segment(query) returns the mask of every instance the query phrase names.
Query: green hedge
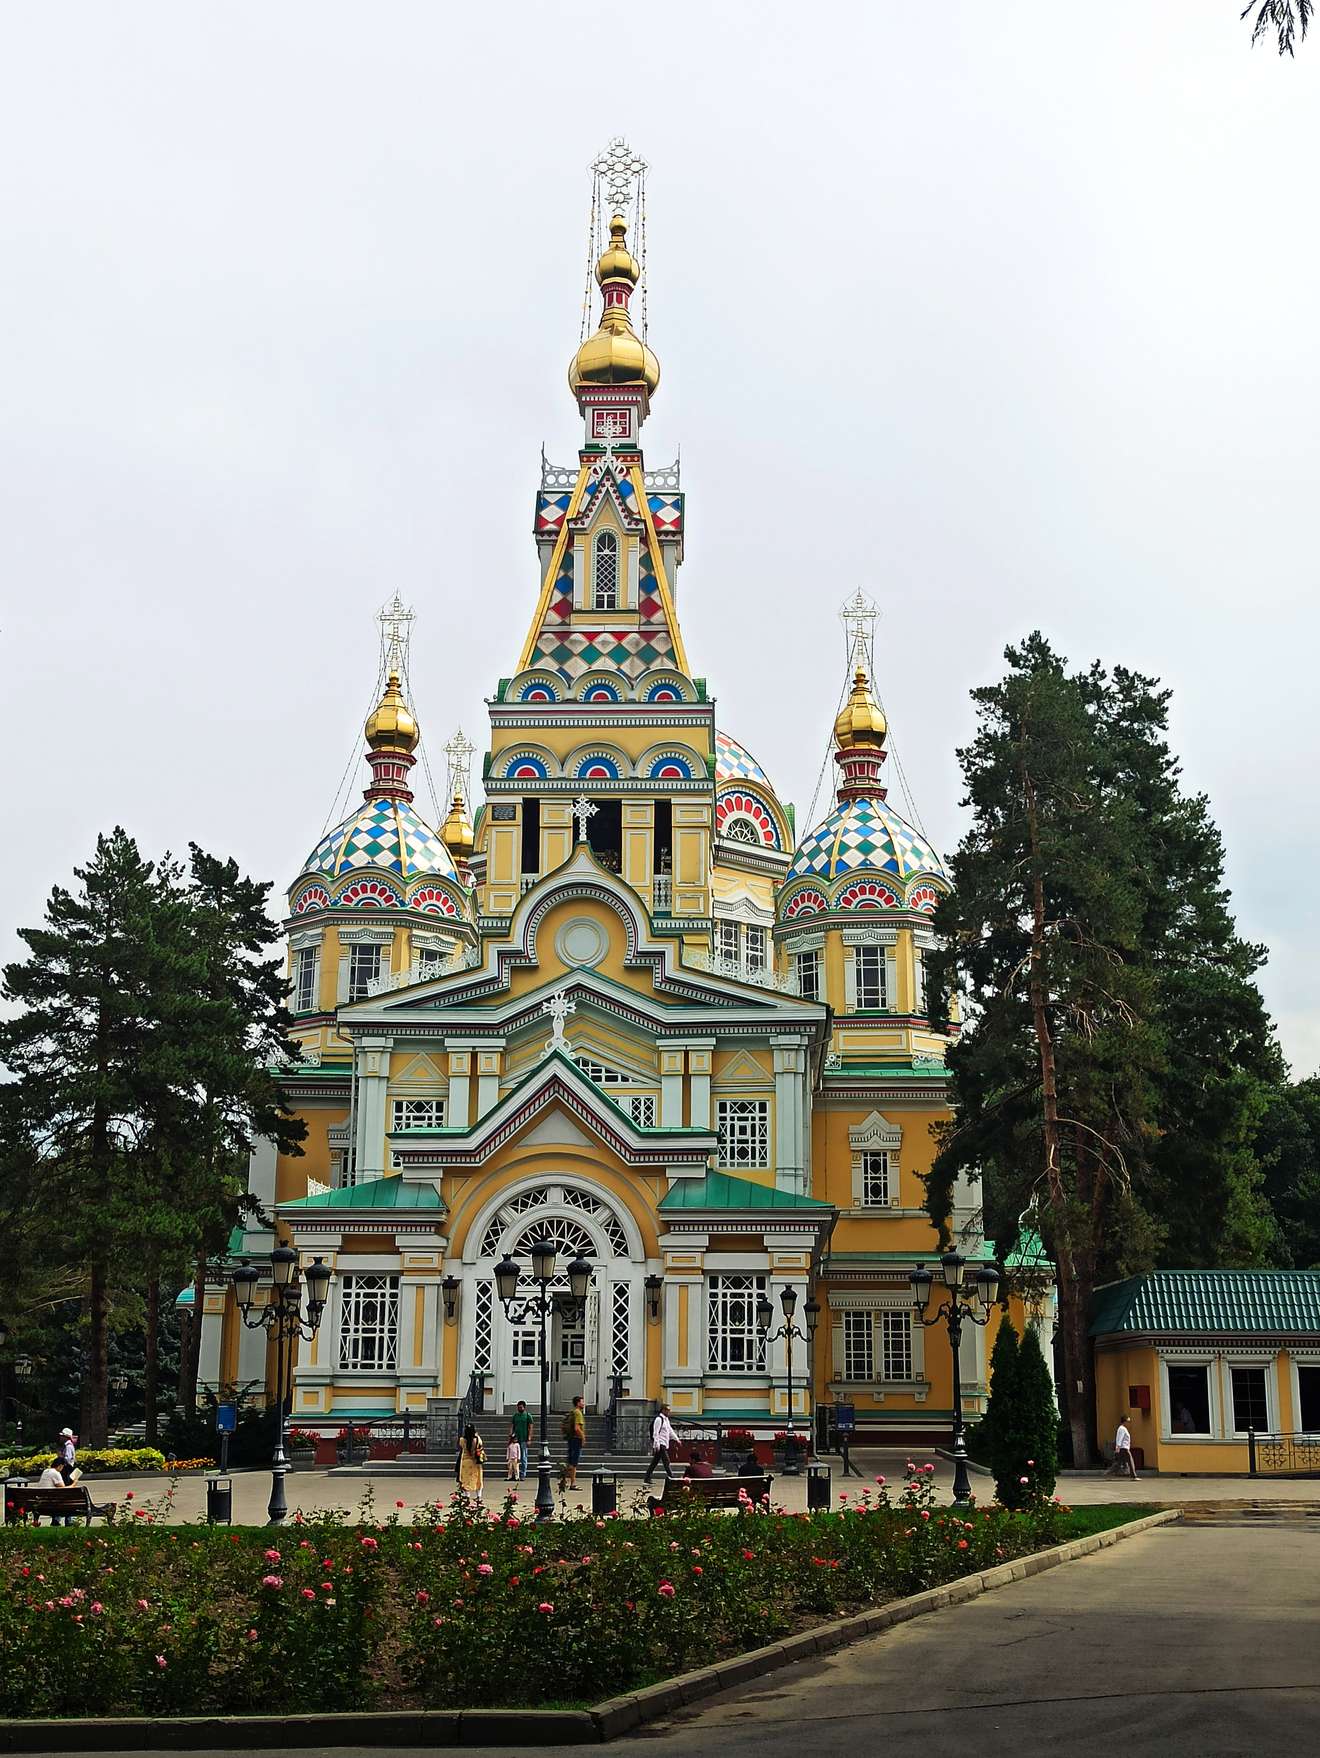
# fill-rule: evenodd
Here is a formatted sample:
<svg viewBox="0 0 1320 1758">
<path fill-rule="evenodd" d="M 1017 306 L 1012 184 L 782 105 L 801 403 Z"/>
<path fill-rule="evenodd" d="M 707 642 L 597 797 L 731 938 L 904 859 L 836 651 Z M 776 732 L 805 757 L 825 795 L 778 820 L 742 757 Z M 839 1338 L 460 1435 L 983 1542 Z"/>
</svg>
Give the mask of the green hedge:
<svg viewBox="0 0 1320 1758">
<path fill-rule="evenodd" d="M 416 1521 L 350 1526 L 328 1516 L 274 1531 L 165 1527 L 147 1507 L 105 1531 L 9 1528 L 0 1535 L 0 1651 L 22 1660 L 0 1670 L 0 1716 L 242 1713 L 372 1707 L 510 1705 L 593 1700 L 777 1639 L 803 1624 L 944 1582 L 1056 1541 L 1066 1529 L 1066 1511 L 1053 1502 L 1022 1512 L 936 1509 L 929 1474 L 915 1471 L 895 1495 L 881 1485 L 841 1500 L 837 1511 L 789 1516 L 762 1510 L 600 1520 L 586 1512 L 543 1527 L 520 1523 L 511 1506 L 486 1514 L 461 1501 L 429 1508 Z"/>
<path fill-rule="evenodd" d="M 166 1457 L 158 1449 L 142 1448 L 112 1448 L 79 1450 L 76 1456 L 77 1466 L 88 1476 L 106 1472 L 136 1472 L 145 1473 L 163 1471 L 166 1466 Z M 3 1460 L 5 1474 L 16 1476 L 36 1476 L 48 1466 L 56 1463 L 57 1455 L 52 1450 Z"/>
</svg>

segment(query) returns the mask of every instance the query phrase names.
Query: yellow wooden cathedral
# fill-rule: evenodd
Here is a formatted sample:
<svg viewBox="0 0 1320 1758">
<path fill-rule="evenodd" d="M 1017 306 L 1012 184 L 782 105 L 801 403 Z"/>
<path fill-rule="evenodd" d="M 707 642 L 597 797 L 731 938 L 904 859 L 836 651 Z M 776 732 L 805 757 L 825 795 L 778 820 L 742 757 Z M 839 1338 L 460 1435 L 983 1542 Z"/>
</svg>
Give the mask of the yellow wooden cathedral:
<svg viewBox="0 0 1320 1758">
<path fill-rule="evenodd" d="M 614 182 L 618 205 L 596 267 L 602 311 L 568 371 L 583 434 L 572 466 L 543 464 L 533 523 L 539 569 L 525 638 L 490 694 L 483 806 L 472 824 L 461 788 L 440 828 L 423 821 L 410 784 L 420 733 L 407 690 L 402 618 L 391 625 L 382 698 L 364 728 L 370 779 L 361 804 L 311 851 L 288 892 L 289 978 L 302 1059 L 283 1074 L 289 1102 L 309 1131 L 301 1157 L 254 1153 L 250 1187 L 260 1211 L 233 1249 L 260 1265 L 278 1238 L 336 1272 L 324 1322 L 296 1360 L 292 1421 L 314 1431 L 478 1400 L 490 1411 L 539 1397 L 538 1333 L 505 1317 L 493 1270 L 541 1238 L 594 1266 L 587 1300 L 557 1303 L 549 1341 L 552 1403 L 644 1407 L 663 1397 L 678 1420 L 740 1424 L 767 1435 L 829 1403 L 852 1404 L 860 1433 L 909 1445 L 948 1434 L 953 1370 L 946 1333 L 913 1323 L 908 1272 L 937 1249 L 921 1183 L 946 1106 L 945 1039 L 927 1020 L 923 968 L 946 872 L 937 853 L 885 798 L 886 724 L 870 679 L 861 603 L 846 703 L 834 726 L 837 800 L 803 836 L 760 765 L 721 725 L 716 691 L 687 652 L 675 604 L 686 522 L 678 466 L 648 469 L 640 445 L 661 373 L 631 308 L 641 269 L 630 247 L 627 192 Z M 267 1381 L 266 1334 L 244 1329 L 225 1281 L 231 1264 L 216 1264 L 203 1319 L 203 1381 L 249 1388 Z M 799 1344 L 791 1392 L 783 1339 L 765 1342 L 755 1309 L 788 1286 L 821 1312 L 807 1361 Z M 988 1332 L 967 1326 L 961 1367 L 969 1415 L 985 1396 Z M 962 1251 L 984 1256 L 977 1188 L 965 1185 L 953 1226 Z"/>
</svg>

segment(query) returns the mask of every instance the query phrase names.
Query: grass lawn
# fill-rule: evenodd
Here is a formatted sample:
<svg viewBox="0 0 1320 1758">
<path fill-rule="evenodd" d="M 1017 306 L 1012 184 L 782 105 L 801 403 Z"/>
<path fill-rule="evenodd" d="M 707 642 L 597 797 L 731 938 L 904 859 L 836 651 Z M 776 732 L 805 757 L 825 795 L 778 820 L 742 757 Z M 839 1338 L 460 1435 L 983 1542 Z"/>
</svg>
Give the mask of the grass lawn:
<svg viewBox="0 0 1320 1758">
<path fill-rule="evenodd" d="M 1114 1528 L 1142 1518 L 1158 1510 L 1153 1506 L 1124 1503 L 1090 1505 L 1069 1510 L 1062 1520 L 1060 1543 Z"/>
</svg>

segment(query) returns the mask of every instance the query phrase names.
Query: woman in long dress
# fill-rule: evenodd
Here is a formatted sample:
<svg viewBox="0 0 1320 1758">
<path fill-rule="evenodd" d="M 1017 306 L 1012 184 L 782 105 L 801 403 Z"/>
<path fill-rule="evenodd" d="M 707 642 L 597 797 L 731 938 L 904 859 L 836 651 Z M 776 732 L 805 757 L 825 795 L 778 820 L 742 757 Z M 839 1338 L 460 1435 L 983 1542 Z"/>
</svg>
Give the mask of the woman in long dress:
<svg viewBox="0 0 1320 1758">
<path fill-rule="evenodd" d="M 474 1500 L 482 1501 L 484 1482 L 483 1468 L 485 1457 L 484 1446 L 480 1436 L 472 1424 L 464 1430 L 459 1467 L 459 1484 L 462 1491 Z"/>
</svg>

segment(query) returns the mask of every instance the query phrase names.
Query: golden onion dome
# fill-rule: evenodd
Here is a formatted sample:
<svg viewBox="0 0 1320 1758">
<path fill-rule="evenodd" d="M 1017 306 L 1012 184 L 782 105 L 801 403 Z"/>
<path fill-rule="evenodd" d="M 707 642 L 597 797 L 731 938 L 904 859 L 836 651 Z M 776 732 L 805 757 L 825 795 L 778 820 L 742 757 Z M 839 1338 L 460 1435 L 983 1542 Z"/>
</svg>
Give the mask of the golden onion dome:
<svg viewBox="0 0 1320 1758">
<path fill-rule="evenodd" d="M 645 384 L 650 394 L 656 392 L 661 374 L 657 357 L 633 329 L 627 304 L 640 276 L 640 266 L 626 246 L 626 224 L 617 214 L 610 223 L 611 242 L 598 261 L 595 275 L 606 300 L 597 330 L 581 344 L 570 363 L 569 384 L 575 394 L 583 385 Z"/>
<path fill-rule="evenodd" d="M 364 724 L 367 744 L 372 750 L 399 749 L 410 753 L 416 749 L 420 737 L 417 723 L 404 701 L 398 671 L 389 672 L 386 688 L 380 702 Z"/>
<path fill-rule="evenodd" d="M 834 731 L 836 742 L 840 749 L 847 749 L 857 745 L 881 745 L 887 732 L 887 721 L 871 690 L 866 671 L 860 667 L 855 672 L 852 691 L 848 701 L 836 719 Z"/>
<path fill-rule="evenodd" d="M 470 856 L 474 847 L 475 833 L 467 814 L 465 802 L 461 792 L 455 792 L 449 813 L 441 828 L 441 839 L 451 854 L 460 859 Z"/>
</svg>

